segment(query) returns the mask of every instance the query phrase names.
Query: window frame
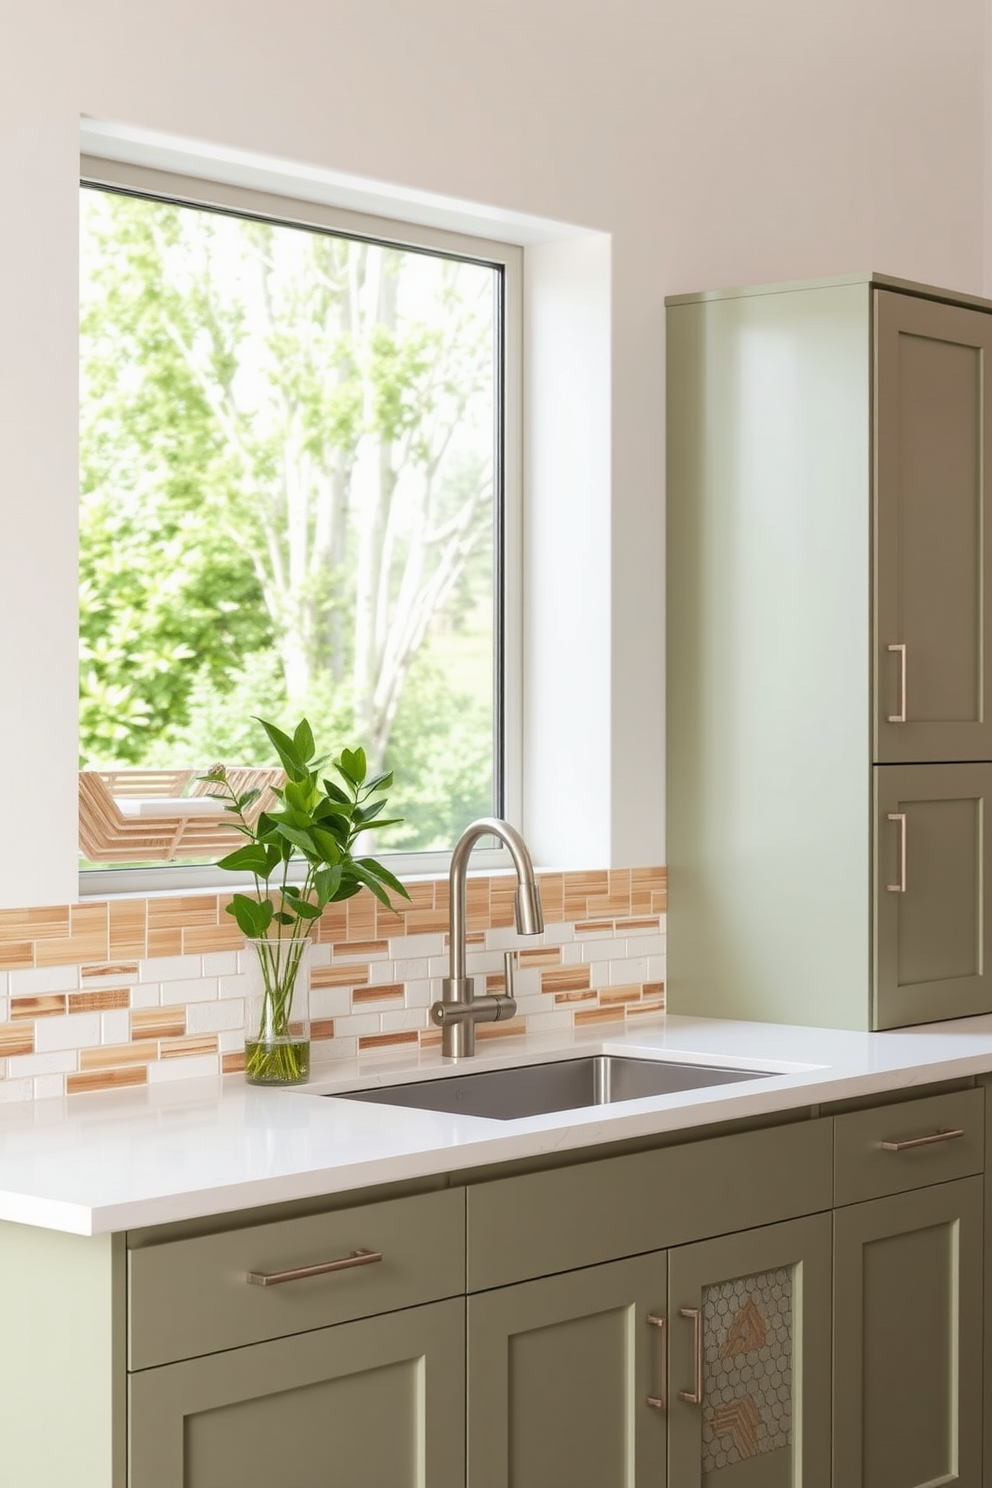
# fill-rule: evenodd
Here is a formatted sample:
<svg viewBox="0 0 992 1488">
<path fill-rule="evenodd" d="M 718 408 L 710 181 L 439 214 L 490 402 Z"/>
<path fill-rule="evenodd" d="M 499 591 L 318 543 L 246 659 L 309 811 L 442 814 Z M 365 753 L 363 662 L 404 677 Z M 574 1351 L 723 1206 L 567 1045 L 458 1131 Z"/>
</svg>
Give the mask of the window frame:
<svg viewBox="0 0 992 1488">
<path fill-rule="evenodd" d="M 500 413 L 495 472 L 494 591 L 494 737 L 499 741 L 494 762 L 495 813 L 520 825 L 523 805 L 523 634 L 523 247 L 513 243 L 334 206 L 294 196 L 290 180 L 286 195 L 84 154 L 81 158 L 79 190 L 90 187 L 272 221 L 294 227 L 329 231 L 416 251 L 438 252 L 500 269 L 503 302 L 497 319 L 496 400 Z M 250 875 L 218 874 L 215 865 L 163 865 L 78 870 L 80 899 L 229 890 L 252 882 Z M 452 850 L 379 854 L 400 878 L 432 878 L 448 874 Z M 508 852 L 501 846 L 475 849 L 472 866 L 491 871 L 511 866 Z"/>
</svg>

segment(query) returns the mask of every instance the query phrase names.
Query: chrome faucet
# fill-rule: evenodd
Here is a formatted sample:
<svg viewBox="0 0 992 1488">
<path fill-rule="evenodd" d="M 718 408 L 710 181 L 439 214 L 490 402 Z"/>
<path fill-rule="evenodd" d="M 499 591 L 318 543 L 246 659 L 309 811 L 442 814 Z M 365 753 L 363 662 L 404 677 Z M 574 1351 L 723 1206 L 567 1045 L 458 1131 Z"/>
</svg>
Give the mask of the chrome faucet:
<svg viewBox="0 0 992 1488">
<path fill-rule="evenodd" d="M 493 817 L 474 821 L 463 833 L 452 852 L 449 882 L 450 911 L 450 975 L 442 980 L 442 998 L 431 1007 L 431 1020 L 442 1028 L 442 1055 L 449 1058 L 472 1056 L 475 1051 L 475 1023 L 493 1022 L 512 1017 L 517 1010 L 513 992 L 513 952 L 505 953 L 506 995 L 474 997 L 474 978 L 466 976 L 466 884 L 468 860 L 473 846 L 482 837 L 492 835 L 502 841 L 510 851 L 518 879 L 515 900 L 515 917 L 518 934 L 539 935 L 544 927 L 538 886 L 529 852 L 520 834 L 507 822 Z"/>
</svg>

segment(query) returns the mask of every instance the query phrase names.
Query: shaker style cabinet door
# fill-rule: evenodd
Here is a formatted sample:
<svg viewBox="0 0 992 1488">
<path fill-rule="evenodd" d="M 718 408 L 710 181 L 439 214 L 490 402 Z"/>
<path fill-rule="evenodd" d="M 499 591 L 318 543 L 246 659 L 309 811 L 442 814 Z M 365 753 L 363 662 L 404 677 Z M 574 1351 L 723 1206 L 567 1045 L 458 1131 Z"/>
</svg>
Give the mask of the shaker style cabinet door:
<svg viewBox="0 0 992 1488">
<path fill-rule="evenodd" d="M 992 414 L 992 314 L 879 289 L 875 294 L 875 761 L 881 763 L 992 759 L 992 644 L 987 587 L 992 565 L 992 452 L 987 447 Z"/>
<path fill-rule="evenodd" d="M 830 1356 L 831 1220 L 824 1213 L 681 1247 L 670 1252 L 669 1483 L 685 1488 L 830 1488 Z"/>
<path fill-rule="evenodd" d="M 468 1488 L 664 1488 L 666 1467 L 665 1328 L 666 1253 L 658 1252 L 479 1293 L 468 1299 Z"/>
<path fill-rule="evenodd" d="M 885 1029 L 992 1011 L 992 980 L 984 961 L 992 891 L 992 877 L 987 822 L 992 800 L 992 764 L 908 765 L 875 768 L 874 881 L 874 1028 Z"/>
<path fill-rule="evenodd" d="M 982 1477 L 982 1178 L 976 1176 L 838 1209 L 835 1218 L 834 1403 L 834 1483 L 849 1488 L 931 1488 L 935 1484 L 980 1488 Z"/>
<path fill-rule="evenodd" d="M 464 1488 L 464 1300 L 457 1298 L 137 1372 L 129 1381 L 130 1451 L 129 1488 L 327 1488 L 331 1484 L 352 1488 Z"/>
</svg>

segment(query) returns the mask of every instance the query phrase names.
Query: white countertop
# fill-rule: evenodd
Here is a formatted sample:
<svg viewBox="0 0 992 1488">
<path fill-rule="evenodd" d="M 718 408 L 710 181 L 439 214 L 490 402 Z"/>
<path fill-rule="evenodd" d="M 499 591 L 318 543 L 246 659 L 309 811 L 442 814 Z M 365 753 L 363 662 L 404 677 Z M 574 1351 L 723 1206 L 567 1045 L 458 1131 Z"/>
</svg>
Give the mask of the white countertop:
<svg viewBox="0 0 992 1488">
<path fill-rule="evenodd" d="M 992 1015 L 879 1034 L 664 1016 L 632 1031 L 604 1038 L 601 1029 L 571 1038 L 527 1035 L 454 1065 L 432 1051 L 412 1060 L 382 1057 L 372 1070 L 340 1062 L 316 1070 L 310 1084 L 291 1091 L 249 1088 L 239 1075 L 0 1107 L 0 1218 L 80 1234 L 95 1234 L 213 1214 L 743 1118 L 992 1071 Z M 320 1094 L 441 1074 L 469 1072 L 593 1052 L 612 1052 L 767 1069 L 768 1077 L 606 1106 L 505 1121 L 328 1098 Z"/>
</svg>

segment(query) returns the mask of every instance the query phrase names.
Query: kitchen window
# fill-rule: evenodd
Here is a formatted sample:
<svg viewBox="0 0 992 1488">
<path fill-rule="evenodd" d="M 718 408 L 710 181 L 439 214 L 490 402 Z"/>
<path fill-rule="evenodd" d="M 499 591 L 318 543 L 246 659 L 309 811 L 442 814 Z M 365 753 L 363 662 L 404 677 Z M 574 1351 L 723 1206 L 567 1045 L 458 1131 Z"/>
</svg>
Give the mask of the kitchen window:
<svg viewBox="0 0 992 1488">
<path fill-rule="evenodd" d="M 81 207 L 80 780 L 83 883 L 86 891 L 206 882 L 216 856 L 201 776 L 216 761 L 262 774 L 276 765 L 253 714 L 291 725 L 305 714 L 330 750 L 362 744 L 376 768 L 397 770 L 390 803 L 405 820 L 375 841 L 375 851 L 416 855 L 406 868 L 433 871 L 467 822 L 483 814 L 514 815 L 519 807 L 520 249 L 507 245 L 95 160 L 84 162 Z"/>
</svg>

